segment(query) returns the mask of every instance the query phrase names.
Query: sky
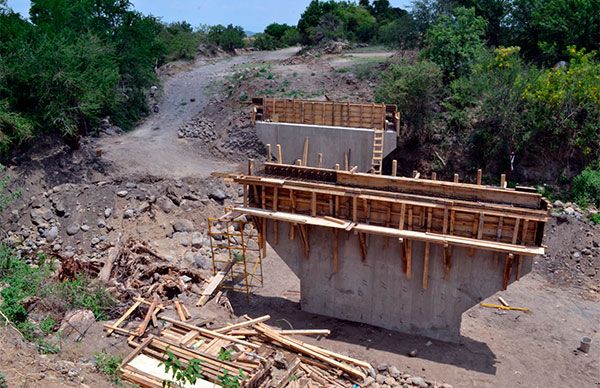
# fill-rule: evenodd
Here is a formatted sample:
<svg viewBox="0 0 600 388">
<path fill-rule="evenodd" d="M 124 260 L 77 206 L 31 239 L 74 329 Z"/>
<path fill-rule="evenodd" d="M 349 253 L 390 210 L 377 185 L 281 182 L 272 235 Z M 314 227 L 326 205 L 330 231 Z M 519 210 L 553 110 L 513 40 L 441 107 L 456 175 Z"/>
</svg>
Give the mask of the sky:
<svg viewBox="0 0 600 388">
<path fill-rule="evenodd" d="M 273 22 L 284 23 L 295 25 L 303 11 L 311 0 L 131 0 L 135 8 L 142 13 L 156 16 L 167 22 L 186 20 L 195 27 L 201 24 L 228 24 L 241 25 L 245 30 L 253 32 L 261 32 L 269 24 Z M 8 0 L 8 5 L 15 11 L 28 17 L 29 5 L 29 0 Z M 413 0 L 389 0 L 394 7 L 408 8 Z"/>
</svg>

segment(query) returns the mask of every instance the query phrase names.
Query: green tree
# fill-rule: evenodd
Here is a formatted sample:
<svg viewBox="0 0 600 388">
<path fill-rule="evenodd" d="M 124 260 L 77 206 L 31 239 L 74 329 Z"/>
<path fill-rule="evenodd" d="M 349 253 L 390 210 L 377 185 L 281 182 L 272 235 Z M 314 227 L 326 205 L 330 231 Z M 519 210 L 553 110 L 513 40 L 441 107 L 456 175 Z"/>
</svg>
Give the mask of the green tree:
<svg viewBox="0 0 600 388">
<path fill-rule="evenodd" d="M 219 46 L 225 50 L 231 51 L 235 49 L 245 47 L 244 39 L 246 35 L 242 27 L 229 24 L 228 26 L 218 25 L 209 27 L 209 29 L 207 38 L 209 42 Z"/>
<path fill-rule="evenodd" d="M 453 79 L 469 73 L 472 65 L 485 50 L 485 45 L 482 38 L 485 32 L 486 23 L 483 18 L 476 16 L 474 9 L 458 7 L 454 11 L 454 16 L 440 16 L 437 22 L 427 32 L 425 43 L 425 48 L 422 53 L 423 57 L 428 59 L 441 66 L 447 78 Z"/>
<path fill-rule="evenodd" d="M 375 101 L 382 103 L 396 104 L 401 114 L 402 121 L 409 128 L 409 136 L 417 135 L 422 138 L 423 132 L 430 129 L 431 123 L 438 109 L 444 92 L 442 83 L 443 73 L 441 67 L 430 61 L 421 61 L 414 64 L 405 63 L 391 65 L 383 75 L 381 82 L 375 92 Z"/>
</svg>

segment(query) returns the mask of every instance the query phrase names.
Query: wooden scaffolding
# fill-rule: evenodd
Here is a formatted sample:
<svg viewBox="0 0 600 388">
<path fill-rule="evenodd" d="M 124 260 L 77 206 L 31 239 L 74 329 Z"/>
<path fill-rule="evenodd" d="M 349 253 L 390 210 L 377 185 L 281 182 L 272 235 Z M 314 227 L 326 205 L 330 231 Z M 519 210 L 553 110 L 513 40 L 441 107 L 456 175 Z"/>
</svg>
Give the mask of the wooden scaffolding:
<svg viewBox="0 0 600 388">
<path fill-rule="evenodd" d="M 249 302 L 250 293 L 254 286 L 263 285 L 263 277 L 262 260 L 264 256 L 264 247 L 266 247 L 261 235 L 252 218 L 248 220 L 244 217 L 235 219 L 228 214 L 218 218 L 208 218 L 208 234 L 210 241 L 213 275 L 221 277 L 217 283 L 220 288 L 231 289 L 235 291 L 245 293 L 247 302 Z M 223 256 L 218 253 L 224 250 L 226 254 Z"/>
</svg>

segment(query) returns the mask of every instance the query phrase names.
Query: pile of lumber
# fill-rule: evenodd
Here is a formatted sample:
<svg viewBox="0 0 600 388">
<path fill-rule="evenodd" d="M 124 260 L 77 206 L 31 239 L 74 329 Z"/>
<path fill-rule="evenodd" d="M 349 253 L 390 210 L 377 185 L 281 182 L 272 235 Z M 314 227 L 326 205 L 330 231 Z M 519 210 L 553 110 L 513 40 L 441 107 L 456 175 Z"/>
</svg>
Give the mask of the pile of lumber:
<svg viewBox="0 0 600 388">
<path fill-rule="evenodd" d="M 144 322 L 137 330 L 120 329 L 119 325 L 124 319 L 120 319 L 112 325 L 107 325 L 107 331 L 129 336 L 128 343 L 136 349 L 122 362 L 120 369 L 124 379 L 143 387 L 163 387 L 163 382 L 173 380 L 172 374 L 165 372 L 164 362 L 171 356 L 176 356 L 184 369 L 193 358 L 201 361 L 202 377 L 192 387 L 220 386 L 224 376 L 234 377 L 242 387 L 316 387 L 321 386 L 344 387 L 362 383 L 370 368 L 370 364 L 302 341 L 296 336 L 324 336 L 329 334 L 329 330 L 283 330 L 267 325 L 268 315 L 252 319 L 245 315 L 240 322 L 208 328 L 205 323 L 193 324 L 194 319 L 188 320 L 186 315 L 179 315 L 179 319 L 169 317 L 162 313 L 164 307 L 155 299 L 151 302 L 136 299 L 135 308 L 150 303 Z M 156 325 L 156 330 L 151 327 L 151 321 Z"/>
</svg>

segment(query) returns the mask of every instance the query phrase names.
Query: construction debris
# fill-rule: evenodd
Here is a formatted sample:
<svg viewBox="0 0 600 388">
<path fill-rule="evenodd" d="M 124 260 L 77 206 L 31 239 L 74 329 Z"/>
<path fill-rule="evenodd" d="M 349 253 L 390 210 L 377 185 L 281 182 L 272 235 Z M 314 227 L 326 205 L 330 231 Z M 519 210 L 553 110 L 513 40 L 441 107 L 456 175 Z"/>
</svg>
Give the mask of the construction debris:
<svg viewBox="0 0 600 388">
<path fill-rule="evenodd" d="M 195 359 L 200 361 L 201 377 L 194 386 L 220 386 L 225 375 L 234 378 L 244 387 L 295 387 L 302 380 L 302 386 L 313 387 L 322 386 L 341 387 L 361 384 L 372 369 L 371 364 L 299 340 L 296 335 L 329 335 L 329 330 L 310 329 L 306 330 L 283 330 L 267 325 L 268 315 L 252 319 L 245 315 L 243 321 L 224 325 L 215 329 L 206 327 L 207 321 L 197 324 L 190 323 L 192 316 L 186 316 L 185 307 L 180 301 L 173 301 L 173 308 L 181 319 L 175 319 L 158 313 L 168 308 L 159 303 L 158 297 L 154 296 L 152 302 L 139 298 L 134 298 L 134 304 L 115 323 L 105 325 L 108 335 L 114 332 L 129 336 L 128 343 L 135 348 L 123 361 L 120 367 L 124 379 L 142 387 L 162 387 L 164 382 L 172 381 L 173 377 L 165 371 L 165 362 L 171 357 L 176 357 L 184 369 Z M 143 322 L 134 331 L 122 325 L 132 313 L 143 306 L 148 306 Z M 149 322 L 154 322 L 155 329 L 149 328 Z"/>
</svg>

